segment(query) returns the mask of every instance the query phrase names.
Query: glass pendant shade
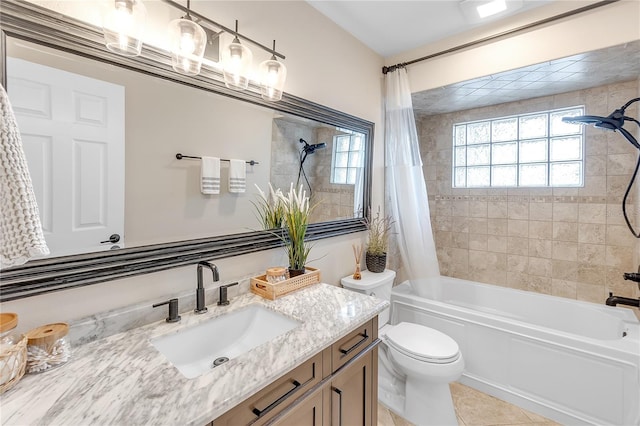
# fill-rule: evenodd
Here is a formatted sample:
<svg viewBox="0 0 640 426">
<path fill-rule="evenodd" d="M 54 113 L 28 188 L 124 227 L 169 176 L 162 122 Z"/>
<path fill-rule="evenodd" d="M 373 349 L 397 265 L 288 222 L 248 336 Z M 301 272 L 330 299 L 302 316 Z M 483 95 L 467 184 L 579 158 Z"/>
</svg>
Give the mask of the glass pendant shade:
<svg viewBox="0 0 640 426">
<path fill-rule="evenodd" d="M 202 27 L 195 23 L 187 15 L 187 17 L 171 21 L 169 25 L 169 34 L 171 42 L 172 62 L 173 69 L 180 73 L 188 75 L 197 75 L 200 71 L 207 40 L 206 34 Z"/>
<path fill-rule="evenodd" d="M 114 0 L 113 6 L 105 15 L 103 21 L 103 32 L 107 49 L 115 53 L 125 56 L 136 56 L 140 55 L 142 47 L 142 42 L 147 12 L 143 3 L 139 0 Z"/>
<path fill-rule="evenodd" d="M 225 83 L 227 87 L 236 90 L 243 90 L 247 89 L 249 82 L 249 76 L 252 64 L 252 52 L 246 46 L 242 45 L 236 36 L 232 43 L 222 52 L 223 74 Z"/>
<path fill-rule="evenodd" d="M 259 69 L 261 81 L 261 94 L 263 99 L 269 101 L 277 101 L 281 100 L 287 72 L 286 67 L 281 63 L 276 60 L 275 56 L 272 56 L 272 58 L 263 62 L 259 65 Z"/>
</svg>

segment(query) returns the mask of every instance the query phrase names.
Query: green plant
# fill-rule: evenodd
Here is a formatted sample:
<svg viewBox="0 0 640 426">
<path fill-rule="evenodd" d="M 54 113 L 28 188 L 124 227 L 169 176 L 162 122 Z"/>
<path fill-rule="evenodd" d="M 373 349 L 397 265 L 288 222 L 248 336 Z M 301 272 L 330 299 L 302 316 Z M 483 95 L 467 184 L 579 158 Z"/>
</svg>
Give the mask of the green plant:
<svg viewBox="0 0 640 426">
<path fill-rule="evenodd" d="M 284 208 L 282 200 L 282 192 L 280 189 L 274 190 L 270 182 L 269 184 L 269 194 L 268 196 L 256 185 L 259 192 L 259 196 L 257 201 L 252 203 L 256 209 L 258 217 L 262 225 L 265 230 L 282 228 L 284 219 Z"/>
<path fill-rule="evenodd" d="M 366 252 L 373 255 L 383 255 L 387 252 L 388 246 L 388 239 L 391 232 L 394 221 L 390 215 L 382 216 L 379 206 L 376 215 L 372 218 L 370 214 L 365 220 L 366 225 L 369 233 Z"/>
<path fill-rule="evenodd" d="M 304 269 L 311 247 L 309 244 L 305 243 L 305 236 L 308 224 L 309 216 L 314 206 L 310 206 L 309 199 L 301 184 L 297 192 L 293 189 L 293 182 L 286 197 L 282 192 L 279 196 L 283 206 L 284 216 L 283 214 L 285 228 L 287 232 L 287 236 L 284 240 L 289 262 L 289 268 L 294 269 Z"/>
</svg>

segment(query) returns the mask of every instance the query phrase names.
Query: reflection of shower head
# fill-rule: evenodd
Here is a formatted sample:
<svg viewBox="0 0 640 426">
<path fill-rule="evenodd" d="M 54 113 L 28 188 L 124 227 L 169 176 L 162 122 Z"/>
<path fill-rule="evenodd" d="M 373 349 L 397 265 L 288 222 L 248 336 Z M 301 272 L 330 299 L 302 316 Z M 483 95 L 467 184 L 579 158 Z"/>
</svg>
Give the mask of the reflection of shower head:
<svg viewBox="0 0 640 426">
<path fill-rule="evenodd" d="M 635 102 L 640 101 L 640 98 L 636 98 L 629 101 L 622 107 L 613 111 L 613 112 L 606 117 L 589 115 L 569 117 L 563 117 L 561 121 L 568 123 L 589 125 L 592 124 L 597 128 L 608 130 L 617 131 L 621 133 L 629 142 L 637 148 L 640 149 L 640 145 L 630 132 L 623 128 L 625 121 L 632 121 L 639 125 L 638 121 L 630 117 L 625 116 L 625 111 L 628 106 Z"/>
<path fill-rule="evenodd" d="M 300 138 L 299 141 L 300 143 L 304 143 L 303 152 L 307 154 L 312 154 L 314 153 L 316 149 L 322 149 L 326 147 L 326 143 L 322 142 L 323 143 L 311 144 L 311 145 L 307 143 L 304 139 Z"/>
</svg>

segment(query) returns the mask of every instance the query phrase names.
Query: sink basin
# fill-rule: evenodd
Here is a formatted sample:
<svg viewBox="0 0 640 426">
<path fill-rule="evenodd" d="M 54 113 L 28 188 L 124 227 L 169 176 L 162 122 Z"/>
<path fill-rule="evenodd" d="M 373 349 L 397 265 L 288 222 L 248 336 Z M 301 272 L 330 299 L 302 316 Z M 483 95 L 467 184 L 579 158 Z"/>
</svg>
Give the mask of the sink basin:
<svg viewBox="0 0 640 426">
<path fill-rule="evenodd" d="M 262 306 L 254 304 L 230 313 L 219 316 L 200 324 L 187 328 L 176 333 L 164 336 L 151 340 L 152 345 L 161 353 L 187 378 L 194 378 L 215 367 L 287 332 L 298 326 L 299 322 Z"/>
</svg>

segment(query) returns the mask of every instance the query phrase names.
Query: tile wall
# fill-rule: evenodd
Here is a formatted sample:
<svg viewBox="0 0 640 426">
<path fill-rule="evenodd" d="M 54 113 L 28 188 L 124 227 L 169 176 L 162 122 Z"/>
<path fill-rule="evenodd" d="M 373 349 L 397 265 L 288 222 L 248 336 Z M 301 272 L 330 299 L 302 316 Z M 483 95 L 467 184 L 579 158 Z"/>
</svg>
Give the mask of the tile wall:
<svg viewBox="0 0 640 426">
<path fill-rule="evenodd" d="M 622 279 L 622 273 L 636 271 L 639 265 L 637 240 L 630 233 L 623 219 L 621 201 L 634 168 L 638 151 L 618 133 L 586 127 L 585 158 L 585 184 L 583 188 L 482 189 L 451 189 L 452 127 L 454 123 L 579 105 L 585 105 L 586 114 L 606 115 L 640 93 L 640 80 L 557 95 L 434 116 L 416 117 L 428 191 L 431 217 L 440 268 L 444 275 L 575 299 L 602 303 L 610 291 L 617 295 L 639 298 L 640 292 L 635 284 Z M 628 209 L 632 223 L 640 224 L 636 202 L 639 191 L 634 187 Z M 638 109 L 636 103 L 626 111 L 629 116 L 638 117 Z M 637 126 L 632 133 L 638 138 Z"/>
</svg>

